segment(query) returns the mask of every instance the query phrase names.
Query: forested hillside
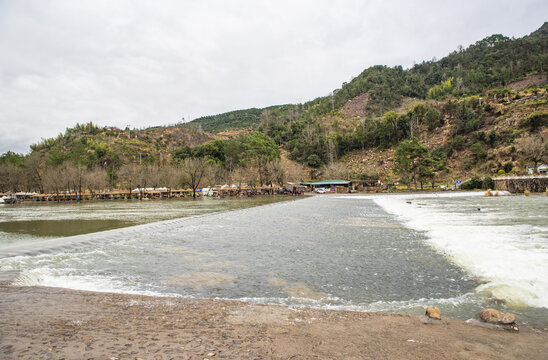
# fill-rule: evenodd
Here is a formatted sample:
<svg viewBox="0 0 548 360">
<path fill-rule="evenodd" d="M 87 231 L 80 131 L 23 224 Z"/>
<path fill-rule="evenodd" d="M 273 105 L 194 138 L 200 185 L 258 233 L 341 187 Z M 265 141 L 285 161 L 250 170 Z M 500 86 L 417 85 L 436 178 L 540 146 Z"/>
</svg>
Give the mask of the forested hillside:
<svg viewBox="0 0 548 360">
<path fill-rule="evenodd" d="M 455 178 L 524 172 L 525 165 L 547 161 L 548 103 L 546 70 L 548 66 L 548 22 L 540 29 L 520 39 L 511 39 L 499 34 L 492 35 L 465 48 L 460 48 L 442 59 L 425 61 L 410 68 L 379 66 L 370 67 L 329 95 L 301 104 L 292 104 L 242 110 L 199 118 L 187 124 L 138 130 L 97 127 L 93 124 L 77 125 L 55 138 L 45 140 L 32 146 L 29 155 L 6 153 L 0 157 L 0 191 L 21 190 L 45 191 L 61 185 L 44 180 L 60 169 L 82 179 L 84 173 L 101 186 L 120 187 L 138 183 L 160 185 L 164 182 L 182 182 L 180 165 L 193 159 L 203 159 L 209 168 L 209 183 L 247 182 L 255 184 L 323 178 L 379 178 L 411 184 L 447 181 Z"/>
<path fill-rule="evenodd" d="M 518 39 L 511 39 L 500 34 L 496 34 L 479 41 L 465 49 L 461 47 L 441 60 L 434 59 L 417 64 L 407 71 L 400 66 L 391 68 L 381 65 L 368 68 L 348 83 L 343 83 L 341 88 L 333 91 L 332 95 L 318 98 L 295 107 L 295 112 L 303 108 L 314 115 L 323 115 L 340 109 L 350 100 L 362 94 L 369 93 L 369 101 L 366 108 L 371 116 L 378 116 L 399 106 L 404 97 L 408 97 L 424 99 L 428 97 L 439 98 L 447 94 L 441 82 L 454 78 L 450 91 L 453 96 L 477 95 L 490 88 L 503 87 L 507 84 L 524 78 L 528 74 L 545 72 L 548 61 L 548 21 L 539 29 L 528 36 Z M 201 118 L 193 121 L 200 124 L 205 131 L 214 132 L 250 126 L 259 123 L 262 111 L 275 111 L 278 107 L 274 106 L 270 108 L 242 110 Z M 292 105 L 284 105 L 285 109 L 290 109 Z"/>
</svg>

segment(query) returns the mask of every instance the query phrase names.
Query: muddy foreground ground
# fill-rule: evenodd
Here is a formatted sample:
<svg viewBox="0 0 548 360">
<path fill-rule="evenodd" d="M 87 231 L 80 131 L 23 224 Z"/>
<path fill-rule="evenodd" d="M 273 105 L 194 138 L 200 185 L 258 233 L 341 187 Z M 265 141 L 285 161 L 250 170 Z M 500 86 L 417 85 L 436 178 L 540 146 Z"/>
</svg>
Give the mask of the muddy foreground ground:
<svg viewBox="0 0 548 360">
<path fill-rule="evenodd" d="M 168 298 L 77 291 L 54 288 L 13 286 L 0 278 L 0 359 L 271 359 L 546 359 L 548 352 L 548 331 L 522 327 L 519 333 L 482 328 L 451 319 L 444 319 L 445 324 L 424 324 L 420 318 L 401 315 L 303 309 L 220 300 Z"/>
</svg>

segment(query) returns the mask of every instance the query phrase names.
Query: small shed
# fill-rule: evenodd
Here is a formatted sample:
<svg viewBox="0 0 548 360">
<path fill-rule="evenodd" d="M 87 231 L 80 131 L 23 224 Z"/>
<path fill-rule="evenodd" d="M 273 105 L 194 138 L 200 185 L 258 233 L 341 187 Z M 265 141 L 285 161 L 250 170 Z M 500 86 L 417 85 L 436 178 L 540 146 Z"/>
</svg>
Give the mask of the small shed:
<svg viewBox="0 0 548 360">
<path fill-rule="evenodd" d="M 537 165 L 537 173 L 543 175 L 547 174 L 548 170 L 548 165 L 544 164 L 541 164 Z M 527 169 L 528 174 L 532 175 L 534 172 L 534 165 L 529 165 L 528 164 Z"/>
<path fill-rule="evenodd" d="M 337 187 L 341 187 L 348 188 L 350 183 L 349 181 L 341 180 L 323 180 L 325 181 L 309 182 L 302 182 L 301 185 L 308 186 L 312 188 L 312 189 L 321 188 L 331 189 L 332 191 L 336 191 Z"/>
</svg>

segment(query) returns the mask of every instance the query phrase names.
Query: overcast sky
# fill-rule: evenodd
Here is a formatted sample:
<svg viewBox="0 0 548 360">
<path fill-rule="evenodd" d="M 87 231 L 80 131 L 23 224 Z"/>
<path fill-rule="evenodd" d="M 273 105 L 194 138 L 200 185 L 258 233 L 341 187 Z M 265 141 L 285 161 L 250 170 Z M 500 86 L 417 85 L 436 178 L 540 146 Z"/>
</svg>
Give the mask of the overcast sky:
<svg viewBox="0 0 548 360">
<path fill-rule="evenodd" d="M 77 123 L 93 122 L 100 125 L 143 127 L 176 123 L 182 120 L 239 109 L 305 101 L 327 94 L 368 67 L 377 64 L 410 67 L 416 62 L 443 57 L 461 45 L 466 46 L 494 33 L 520 37 L 540 28 L 548 13 L 548 1 L 461 1 L 332 1 L 279 1 L 82 1 L 18 1 L 0 0 L 0 153 L 10 150 L 27 153 L 31 144 L 56 135 Z"/>
</svg>

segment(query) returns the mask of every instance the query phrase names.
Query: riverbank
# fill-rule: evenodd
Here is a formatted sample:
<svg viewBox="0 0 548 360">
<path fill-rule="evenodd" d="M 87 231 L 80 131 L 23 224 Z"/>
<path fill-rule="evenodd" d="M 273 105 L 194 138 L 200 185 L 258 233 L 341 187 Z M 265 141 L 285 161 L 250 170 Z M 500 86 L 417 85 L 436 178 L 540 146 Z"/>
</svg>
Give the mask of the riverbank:
<svg viewBox="0 0 548 360">
<path fill-rule="evenodd" d="M 548 351 L 548 332 L 522 326 L 519 333 L 481 328 L 454 319 L 443 319 L 444 324 L 424 324 L 419 317 L 358 312 L 323 310 L 272 305 L 262 305 L 226 300 L 174 298 L 78 291 L 58 288 L 10 286 L 4 274 L 0 287 L 0 358 L 10 359 L 191 359 L 375 359 L 543 359 Z"/>
</svg>

